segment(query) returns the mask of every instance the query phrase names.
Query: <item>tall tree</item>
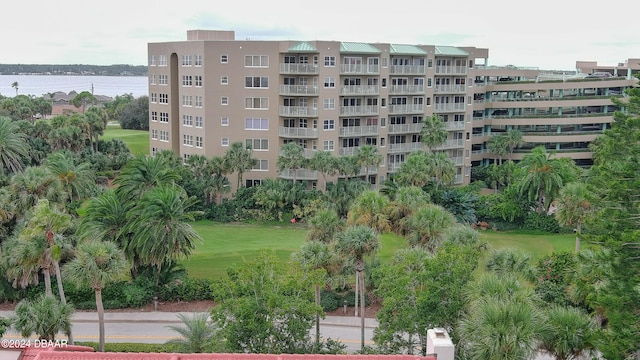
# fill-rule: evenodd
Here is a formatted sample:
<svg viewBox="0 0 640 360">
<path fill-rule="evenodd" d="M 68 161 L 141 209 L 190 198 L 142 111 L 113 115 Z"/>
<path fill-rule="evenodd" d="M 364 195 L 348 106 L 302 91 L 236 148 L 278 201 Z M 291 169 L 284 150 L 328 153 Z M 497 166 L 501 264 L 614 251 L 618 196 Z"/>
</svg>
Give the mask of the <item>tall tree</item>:
<svg viewBox="0 0 640 360">
<path fill-rule="evenodd" d="M 380 154 L 379 150 L 376 146 L 370 145 L 364 145 L 359 147 L 355 155 L 356 161 L 360 167 L 364 167 L 365 171 L 365 181 L 369 182 L 369 168 L 372 166 L 378 167 L 382 162 L 384 158 L 382 154 Z"/>
<path fill-rule="evenodd" d="M 561 225 L 575 227 L 576 238 L 575 241 L 575 253 L 579 252 L 580 248 L 580 239 L 584 222 L 594 213 L 595 209 L 594 203 L 595 198 L 592 192 L 590 191 L 585 183 L 577 182 L 573 182 L 565 185 L 560 191 L 560 193 L 556 201 L 556 206 L 555 217 Z"/>
<path fill-rule="evenodd" d="M 99 324 L 99 351 L 104 352 L 105 337 L 104 320 L 104 309 L 102 299 L 102 291 L 108 284 L 124 277 L 128 268 L 127 262 L 122 251 L 113 242 L 94 241 L 82 242 L 76 250 L 76 257 L 72 260 L 64 265 L 62 270 L 63 276 L 71 282 L 79 286 L 88 286 L 94 290 Z"/>
<path fill-rule="evenodd" d="M 502 165 L 503 159 L 509 152 L 510 145 L 508 142 L 508 138 L 504 135 L 492 135 L 487 142 L 487 149 L 492 153 L 498 156 L 499 160 L 499 164 Z"/>
<path fill-rule="evenodd" d="M 171 165 L 170 157 L 159 154 L 153 157 L 143 155 L 139 155 L 129 160 L 118 176 L 114 179 L 113 183 L 116 187 L 116 191 L 122 199 L 129 199 L 132 201 L 139 199 L 146 191 L 154 187 L 162 185 L 170 185 L 175 183 L 182 178 L 177 169 Z"/>
<path fill-rule="evenodd" d="M 526 143 L 523 139 L 523 136 L 522 132 L 516 129 L 508 129 L 505 135 L 505 145 L 508 149 L 509 159 L 512 160 L 514 150 L 522 146 Z"/>
<path fill-rule="evenodd" d="M 80 109 L 81 107 L 83 115 L 86 111 L 86 107 L 97 103 L 97 100 L 94 95 L 90 92 L 86 91 L 82 91 L 73 97 L 69 102 L 77 108 Z"/>
<path fill-rule="evenodd" d="M 442 144 L 447 140 L 447 130 L 444 123 L 436 113 L 431 116 L 425 117 L 423 120 L 423 126 L 421 132 L 421 136 L 422 142 L 428 146 L 430 150 Z"/>
<path fill-rule="evenodd" d="M 335 246 L 337 252 L 343 254 L 349 258 L 353 259 L 358 278 L 360 297 L 361 337 L 361 349 L 365 346 L 364 328 L 365 320 L 365 285 L 364 281 L 365 261 L 365 256 L 374 255 L 380 245 L 380 241 L 378 236 L 372 228 L 362 225 L 357 225 L 348 227 L 337 235 Z"/>
<path fill-rule="evenodd" d="M 424 151 L 417 151 L 408 155 L 405 162 L 401 164 L 399 169 L 396 174 L 395 179 L 400 186 L 413 186 L 422 187 L 432 179 L 432 172 L 429 154 Z"/>
<path fill-rule="evenodd" d="M 426 204 L 415 211 L 408 219 L 408 235 L 407 239 L 410 245 L 423 247 L 429 251 L 434 252 L 442 242 L 448 229 L 456 224 L 456 220 L 454 216 L 441 206 L 433 204 Z"/>
<path fill-rule="evenodd" d="M 307 236 L 307 241 L 317 241 L 329 244 L 333 241 L 336 234 L 343 229 L 345 223 L 343 219 L 339 217 L 336 211 L 331 209 L 321 209 L 307 221 L 308 225 Z"/>
<path fill-rule="evenodd" d="M 0 116 L 0 160 L 2 163 L 2 171 L 18 172 L 23 169 L 24 165 L 22 159 L 27 157 L 29 153 L 29 147 L 26 135 L 18 130 L 18 125 L 10 119 L 6 117 Z"/>
<path fill-rule="evenodd" d="M 15 82 L 13 82 L 11 86 L 15 89 L 16 95 L 17 97 L 18 95 L 19 84 L 16 80 Z"/>
<path fill-rule="evenodd" d="M 251 169 L 255 166 L 257 159 L 253 157 L 251 146 L 246 146 L 241 142 L 236 142 L 231 144 L 231 147 L 225 152 L 225 159 L 229 165 L 229 169 L 233 172 L 237 172 L 237 181 L 236 192 L 242 185 L 243 172 Z"/>
<path fill-rule="evenodd" d="M 366 190 L 357 197 L 352 204 L 347 217 L 347 225 L 364 225 L 373 229 L 378 233 L 383 233 L 390 230 L 390 222 L 385 210 L 389 202 L 389 200 L 383 195 L 377 191 L 371 190 Z"/>
<path fill-rule="evenodd" d="M 327 186 L 327 176 L 334 176 L 338 173 L 337 164 L 337 160 L 330 151 L 316 151 L 312 157 L 309 162 L 309 168 L 320 173 L 323 179 L 324 192 L 326 192 Z"/>
<path fill-rule="evenodd" d="M 94 151 L 98 151 L 98 145 L 99 137 L 104 134 L 104 130 L 106 129 L 109 117 L 107 112 L 104 108 L 100 107 L 91 107 L 85 114 L 86 123 L 87 123 L 88 136 L 90 140 L 91 144 L 91 149 Z"/>
<path fill-rule="evenodd" d="M 293 183 L 296 184 L 297 175 L 297 171 L 305 166 L 307 161 L 304 154 L 304 149 L 301 145 L 296 142 L 288 142 L 281 147 L 280 154 L 277 161 L 277 167 L 278 171 L 291 170 L 293 177 Z"/>
<path fill-rule="evenodd" d="M 435 189 L 437 193 L 439 185 L 445 185 L 451 183 L 455 178 L 455 164 L 449 158 L 446 153 L 442 152 L 436 152 L 428 155 L 429 157 L 429 168 L 432 174 L 435 179 Z"/>
<path fill-rule="evenodd" d="M 76 165 L 76 159 L 69 151 L 56 151 L 48 156 L 45 163 L 51 172 L 57 179 L 60 183 L 66 194 L 67 202 L 77 201 L 92 194 L 95 186 L 95 172 L 91 169 L 91 165 L 87 162 L 81 162 Z"/>
</svg>

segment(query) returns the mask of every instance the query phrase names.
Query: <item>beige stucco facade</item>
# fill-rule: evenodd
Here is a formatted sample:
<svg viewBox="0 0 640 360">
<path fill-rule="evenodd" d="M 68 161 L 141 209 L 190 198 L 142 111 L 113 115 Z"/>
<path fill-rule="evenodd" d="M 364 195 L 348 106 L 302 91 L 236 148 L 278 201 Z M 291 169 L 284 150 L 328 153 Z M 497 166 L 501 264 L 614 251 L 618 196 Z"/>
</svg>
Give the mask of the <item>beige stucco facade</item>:
<svg viewBox="0 0 640 360">
<path fill-rule="evenodd" d="M 422 118 L 436 113 L 446 122 L 448 140 L 433 151 L 446 151 L 456 165 L 456 185 L 469 183 L 471 166 L 491 161 L 496 157 L 486 151 L 486 141 L 491 136 L 511 128 L 522 130 L 528 143 L 523 152 L 541 143 L 563 155 L 587 161 L 591 157 L 585 146 L 611 122 L 615 108 L 609 99 L 635 83 L 630 71 L 638 71 L 637 65 L 619 67 L 612 78 L 581 79 L 585 74 L 548 72 L 512 67 L 497 68 L 488 66 L 488 49 L 461 47 L 329 41 L 270 41 L 236 40 L 232 31 L 188 31 L 187 41 L 148 43 L 151 153 L 168 148 L 186 158 L 191 155 L 222 156 L 233 142 L 251 143 L 258 166 L 242 176 L 248 186 L 267 178 L 292 178 L 290 171 L 278 172 L 276 166 L 280 146 L 293 140 L 303 146 L 308 157 L 318 150 L 329 150 L 336 156 L 354 154 L 361 145 L 376 145 L 385 159 L 380 166 L 369 169 L 369 182 L 379 184 L 392 175 L 412 151 L 424 148 L 420 140 Z M 296 178 L 314 184 L 322 181 L 322 176 L 311 170 L 297 170 Z M 512 157 L 522 157 L 521 151 Z"/>
</svg>

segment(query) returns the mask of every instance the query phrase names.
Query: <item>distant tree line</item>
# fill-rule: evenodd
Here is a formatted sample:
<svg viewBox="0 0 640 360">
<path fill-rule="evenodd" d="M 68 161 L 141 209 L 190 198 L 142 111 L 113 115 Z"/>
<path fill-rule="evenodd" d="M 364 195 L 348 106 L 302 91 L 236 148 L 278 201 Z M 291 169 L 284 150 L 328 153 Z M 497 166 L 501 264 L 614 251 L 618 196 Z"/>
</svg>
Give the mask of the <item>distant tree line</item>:
<svg viewBox="0 0 640 360">
<path fill-rule="evenodd" d="M 124 64 L 102 65 L 72 64 L 0 64 L 0 75 L 33 74 L 40 74 L 63 75 L 67 74 L 86 75 L 119 76 L 147 76 L 147 65 L 132 65 Z"/>
</svg>

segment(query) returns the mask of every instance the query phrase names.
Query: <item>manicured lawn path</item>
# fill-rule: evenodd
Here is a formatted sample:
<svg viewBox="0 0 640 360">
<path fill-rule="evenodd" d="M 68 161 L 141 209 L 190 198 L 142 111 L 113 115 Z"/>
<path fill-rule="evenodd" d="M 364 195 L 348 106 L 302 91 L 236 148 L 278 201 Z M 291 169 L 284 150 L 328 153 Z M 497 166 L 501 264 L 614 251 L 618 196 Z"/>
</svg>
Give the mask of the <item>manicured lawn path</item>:
<svg viewBox="0 0 640 360">
<path fill-rule="evenodd" d="M 120 125 L 115 125 L 109 124 L 105 130 L 104 135 L 101 139 L 108 141 L 114 138 L 122 140 L 129 148 L 132 154 L 136 155 L 149 153 L 149 132 L 142 130 L 124 130 L 120 128 Z"/>
<path fill-rule="evenodd" d="M 257 256 L 264 249 L 273 249 L 277 257 L 283 260 L 289 259 L 292 253 L 298 250 L 306 240 L 306 227 L 302 224 L 237 224 L 215 223 L 208 221 L 199 221 L 192 224 L 194 228 L 204 239 L 203 244 L 198 245 L 190 259 L 183 262 L 191 276 L 198 277 L 213 278 L 226 275 L 226 269 L 235 264 L 241 265 L 244 260 Z M 507 247 L 515 247 L 531 253 L 534 259 L 556 251 L 573 251 L 575 238 L 573 234 L 541 234 L 521 232 L 505 232 L 483 231 L 481 235 L 483 240 L 487 241 L 492 248 Z M 377 258 L 384 262 L 390 260 L 395 251 L 406 246 L 405 240 L 401 237 L 391 234 L 386 234 L 381 237 L 381 247 L 378 253 Z"/>
</svg>

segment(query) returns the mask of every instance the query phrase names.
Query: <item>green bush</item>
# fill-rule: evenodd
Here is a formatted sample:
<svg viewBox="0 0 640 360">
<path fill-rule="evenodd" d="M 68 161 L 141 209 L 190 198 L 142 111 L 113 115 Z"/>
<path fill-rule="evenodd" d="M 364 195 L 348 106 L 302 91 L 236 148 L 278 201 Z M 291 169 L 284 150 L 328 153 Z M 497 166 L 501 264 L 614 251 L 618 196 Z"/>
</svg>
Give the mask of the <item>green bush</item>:
<svg viewBox="0 0 640 360">
<path fill-rule="evenodd" d="M 337 310 L 336 309 L 343 304 L 339 304 L 339 296 L 334 292 L 330 292 L 323 290 L 320 294 L 321 298 L 320 299 L 320 304 L 323 309 L 325 312 Z"/>
<path fill-rule="evenodd" d="M 137 353 L 177 353 L 180 347 L 176 344 L 159 344 L 137 343 L 121 343 L 107 342 L 105 345 L 105 352 L 114 352 Z M 87 346 L 91 347 L 98 351 L 98 342 L 76 342 L 75 345 Z"/>
<path fill-rule="evenodd" d="M 183 280 L 174 282 L 163 286 L 158 289 L 158 298 L 162 301 L 186 301 L 209 300 L 213 300 L 213 293 L 211 289 L 212 283 L 211 279 L 199 278 L 186 278 Z"/>
<path fill-rule="evenodd" d="M 523 229 L 527 230 L 531 230 L 547 232 L 552 233 L 560 233 L 560 226 L 554 216 L 545 214 L 539 214 L 535 212 L 532 212 L 528 214 L 523 225 Z"/>
</svg>

